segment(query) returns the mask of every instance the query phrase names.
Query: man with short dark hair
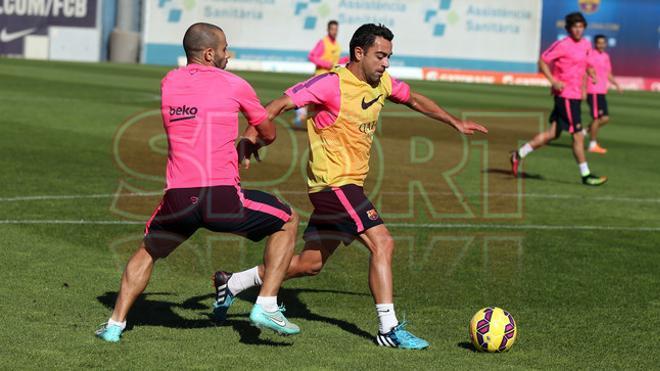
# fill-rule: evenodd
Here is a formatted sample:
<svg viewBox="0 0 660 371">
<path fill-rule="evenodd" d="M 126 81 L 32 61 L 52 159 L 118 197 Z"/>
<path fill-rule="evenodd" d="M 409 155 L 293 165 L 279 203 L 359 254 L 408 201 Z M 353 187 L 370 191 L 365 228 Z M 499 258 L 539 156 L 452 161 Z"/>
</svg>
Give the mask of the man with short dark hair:
<svg viewBox="0 0 660 371">
<path fill-rule="evenodd" d="M 609 87 L 608 82 L 615 86 L 618 92 L 622 92 L 621 88 L 615 79 L 612 73 L 612 67 L 609 54 L 605 51 L 607 47 L 607 39 L 605 35 L 599 34 L 594 37 L 594 49 L 589 58 L 589 65 L 594 69 L 596 77 L 595 83 L 587 83 L 586 96 L 587 101 L 593 121 L 585 131 L 589 133 L 590 137 L 590 142 L 588 146 L 589 152 L 601 154 L 607 153 L 607 150 L 599 145 L 597 139 L 600 128 L 609 122 L 609 114 L 606 96 Z"/>
<path fill-rule="evenodd" d="M 405 330 L 406 322 L 399 322 L 394 311 L 393 298 L 392 265 L 394 240 L 374 206 L 364 193 L 363 185 L 368 173 L 370 152 L 382 108 L 387 100 L 404 105 L 433 119 L 447 124 L 464 134 L 488 131 L 483 127 L 471 121 L 462 121 L 445 111 L 427 97 L 411 91 L 409 85 L 390 76 L 387 72 L 392 54 L 392 32 L 383 25 L 365 24 L 358 28 L 350 42 L 351 59 L 346 67 L 336 67 L 331 72 L 319 75 L 288 89 L 283 96 L 268 105 L 267 109 L 272 117 L 291 109 L 309 104 L 319 107 L 318 113 L 307 121 L 309 142 L 308 185 L 309 197 L 314 209 L 304 234 L 305 246 L 302 252 L 293 258 L 287 273 L 287 278 L 317 275 L 340 244 L 347 245 L 357 239 L 369 249 L 369 285 L 375 302 L 379 325 L 376 341 L 379 346 L 409 349 L 425 349 L 429 343 Z M 263 274 L 263 265 L 246 271 L 236 273 L 218 272 L 225 276 L 228 289 L 222 293 L 227 297 L 232 297 L 249 287 Z M 248 127 L 245 136 L 254 135 L 254 130 Z M 219 300 L 228 301 L 220 295 Z"/>
<path fill-rule="evenodd" d="M 583 93 L 583 80 L 587 72 L 593 75 L 593 70 L 588 68 L 588 60 L 591 49 L 590 43 L 583 36 L 587 23 L 583 15 L 578 12 L 568 14 L 565 18 L 565 28 L 569 35 L 562 39 L 557 41 L 542 53 L 538 63 L 541 71 L 551 83 L 554 102 L 554 107 L 549 119 L 551 125 L 549 129 L 537 135 L 519 149 L 511 153 L 510 158 L 513 176 L 518 176 L 518 170 L 520 163 L 527 155 L 559 137 L 562 131 L 567 131 L 572 135 L 573 143 L 573 153 L 578 165 L 583 184 L 590 186 L 599 186 L 607 182 L 607 177 L 600 177 L 591 173 L 587 163 L 584 148 L 584 136 L 582 132 L 581 110 L 580 106 Z"/>
<path fill-rule="evenodd" d="M 96 333 L 99 338 L 111 342 L 118 342 L 125 327 L 128 310 L 146 287 L 151 276 L 155 260 L 166 257 L 200 228 L 240 235 L 256 242 L 268 237 L 264 255 L 265 274 L 260 277 L 261 290 L 249 318 L 255 326 L 270 329 L 285 335 L 296 334 L 301 330 L 286 319 L 277 304 L 277 295 L 292 257 L 298 222 L 296 213 L 272 195 L 259 191 L 241 189 L 238 162 L 255 154 L 260 144 L 268 144 L 275 140 L 276 129 L 249 83 L 234 74 L 224 71 L 227 63 L 227 44 L 224 32 L 217 26 L 198 22 L 187 30 L 183 42 L 188 61 L 188 65 L 169 72 L 161 83 L 161 106 L 163 122 L 168 140 L 167 186 L 162 200 L 147 223 L 143 242 L 130 259 L 123 274 L 119 293 L 111 318 Z M 238 112 L 243 113 L 254 132 L 253 137 L 239 141 L 239 151 L 233 146 L 238 133 Z"/>
</svg>

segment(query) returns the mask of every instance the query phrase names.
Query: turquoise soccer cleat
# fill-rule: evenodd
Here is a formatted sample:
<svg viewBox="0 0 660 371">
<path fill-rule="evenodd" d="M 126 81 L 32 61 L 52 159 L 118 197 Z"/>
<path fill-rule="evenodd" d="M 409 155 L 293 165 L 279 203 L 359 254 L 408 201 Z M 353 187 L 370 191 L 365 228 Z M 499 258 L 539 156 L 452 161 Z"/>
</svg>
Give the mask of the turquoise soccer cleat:
<svg viewBox="0 0 660 371">
<path fill-rule="evenodd" d="M 216 299 L 213 305 L 213 318 L 217 321 L 221 322 L 226 320 L 227 311 L 233 302 L 235 298 L 229 289 L 227 285 L 228 280 L 232 277 L 232 273 L 221 271 L 216 271 L 213 277 L 214 286 L 216 294 Z"/>
<path fill-rule="evenodd" d="M 405 321 L 391 329 L 389 333 L 383 334 L 379 332 L 376 337 L 376 343 L 380 346 L 404 349 L 419 350 L 427 348 L 430 344 L 428 342 L 415 336 L 405 329 L 407 322 Z"/>
<path fill-rule="evenodd" d="M 121 333 L 122 335 L 123 330 L 120 326 L 114 325 L 109 325 L 105 322 L 100 328 L 96 330 L 95 335 L 99 338 L 105 341 L 115 343 L 120 341 Z"/>
<path fill-rule="evenodd" d="M 593 186 L 599 186 L 604 184 L 607 182 L 608 178 L 604 176 L 597 176 L 593 174 L 588 174 L 590 175 L 584 176 L 582 178 L 582 183 L 586 185 Z"/>
<path fill-rule="evenodd" d="M 255 304 L 252 309 L 250 315 L 250 319 L 253 326 L 260 328 L 264 328 L 272 330 L 279 334 L 284 336 L 293 335 L 300 333 L 300 328 L 296 325 L 288 321 L 288 319 L 281 313 L 285 311 L 284 305 L 274 312 L 266 312 L 259 304 Z"/>
</svg>

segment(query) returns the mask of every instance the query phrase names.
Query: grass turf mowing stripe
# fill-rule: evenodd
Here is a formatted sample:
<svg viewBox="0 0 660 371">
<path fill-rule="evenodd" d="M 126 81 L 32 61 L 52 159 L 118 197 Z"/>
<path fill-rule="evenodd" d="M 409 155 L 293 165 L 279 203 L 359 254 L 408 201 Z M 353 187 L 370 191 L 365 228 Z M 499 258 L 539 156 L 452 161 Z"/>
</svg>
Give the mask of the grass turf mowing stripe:
<svg viewBox="0 0 660 371">
<path fill-rule="evenodd" d="M 99 199 L 119 197 L 148 197 L 162 195 L 164 192 L 147 192 L 143 193 L 126 193 L 118 194 L 114 193 L 82 195 L 45 195 L 23 196 L 8 197 L 0 198 L 0 202 L 40 201 L 63 200 L 88 199 Z M 596 201 L 628 202 L 649 203 L 660 203 L 660 198 L 629 197 L 601 196 L 592 197 L 580 195 L 554 194 L 523 194 L 523 197 L 543 199 L 574 199 Z M 466 197 L 518 197 L 521 195 L 514 193 L 469 193 L 463 195 Z M 427 195 L 434 196 L 453 196 L 456 194 L 449 192 L 426 192 Z M 385 195 L 407 195 L 409 192 L 384 191 L 379 193 Z M 307 194 L 309 192 L 303 191 L 291 191 L 283 190 L 279 193 L 295 195 Z"/>
<path fill-rule="evenodd" d="M 503 224 L 453 224 L 431 223 L 388 223 L 387 226 L 394 228 L 423 228 L 446 229 L 490 229 L 513 230 L 595 230 L 618 231 L 653 232 L 660 232 L 660 226 L 638 227 L 616 226 L 606 225 L 602 226 L 584 225 L 517 225 L 513 224 L 509 225 Z M 65 224 L 88 225 L 138 225 L 145 224 L 146 221 L 99 220 L 76 220 L 57 219 L 53 220 L 0 220 L 0 224 Z M 307 222 L 301 222 L 299 226 L 306 226 Z"/>
</svg>

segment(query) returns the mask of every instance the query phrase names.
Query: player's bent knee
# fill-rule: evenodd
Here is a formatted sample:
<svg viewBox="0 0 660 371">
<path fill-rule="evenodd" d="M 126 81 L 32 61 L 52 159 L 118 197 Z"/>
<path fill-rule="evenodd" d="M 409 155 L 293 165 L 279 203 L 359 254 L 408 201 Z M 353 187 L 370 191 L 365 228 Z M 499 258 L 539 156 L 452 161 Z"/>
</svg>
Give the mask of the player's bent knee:
<svg viewBox="0 0 660 371">
<path fill-rule="evenodd" d="M 294 271 L 295 271 L 294 276 L 316 276 L 322 271 L 323 267 L 323 262 L 320 260 L 306 260 L 298 259 L 295 266 Z"/>
<path fill-rule="evenodd" d="M 133 255 L 130 260 L 137 262 L 141 264 L 153 264 L 156 260 L 160 258 L 157 254 L 149 249 L 144 242 L 143 242 L 138 249 Z"/>
<path fill-rule="evenodd" d="M 600 118 L 599 121 L 600 124 L 605 124 L 609 122 L 609 116 L 604 116 Z"/>
<path fill-rule="evenodd" d="M 543 144 L 546 144 L 557 138 L 557 132 L 551 129 L 549 130 L 543 134 Z"/>
<path fill-rule="evenodd" d="M 296 211 L 292 209 L 291 211 L 291 215 L 289 219 L 286 224 L 296 225 L 296 227 L 299 223 L 300 219 L 299 215 Z"/>
<path fill-rule="evenodd" d="M 315 276 L 319 274 L 322 271 L 323 267 L 323 263 L 321 262 L 313 262 L 315 263 L 308 264 L 305 269 L 304 274 L 307 276 Z"/>
<path fill-rule="evenodd" d="M 374 251 L 374 255 L 379 255 L 391 258 L 393 254 L 394 248 L 395 247 L 394 240 L 391 236 L 387 235 L 389 236 L 384 237 L 376 242 L 376 245 Z"/>
</svg>

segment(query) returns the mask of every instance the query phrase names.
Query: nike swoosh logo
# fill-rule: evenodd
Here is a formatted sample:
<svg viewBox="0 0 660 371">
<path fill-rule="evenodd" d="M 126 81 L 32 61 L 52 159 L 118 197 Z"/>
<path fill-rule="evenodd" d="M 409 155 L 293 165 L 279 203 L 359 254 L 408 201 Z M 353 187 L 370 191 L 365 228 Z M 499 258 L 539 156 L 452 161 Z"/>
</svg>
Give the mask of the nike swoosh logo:
<svg viewBox="0 0 660 371">
<path fill-rule="evenodd" d="M 372 100 L 368 102 L 365 102 L 365 98 L 363 97 L 361 104 L 363 110 L 365 110 L 378 101 L 378 100 L 382 95 L 381 93 L 379 96 Z"/>
<path fill-rule="evenodd" d="M 20 31 L 12 32 L 13 33 L 8 33 L 6 27 L 4 27 L 0 32 L 0 42 L 7 43 L 24 37 L 32 33 L 36 30 L 36 28 L 32 28 Z"/>
<path fill-rule="evenodd" d="M 277 318 L 276 318 L 269 316 L 268 317 L 269 319 L 276 324 L 280 326 L 284 327 L 286 326 L 286 322 Z"/>
</svg>

